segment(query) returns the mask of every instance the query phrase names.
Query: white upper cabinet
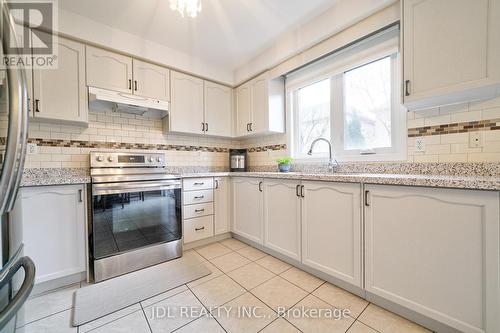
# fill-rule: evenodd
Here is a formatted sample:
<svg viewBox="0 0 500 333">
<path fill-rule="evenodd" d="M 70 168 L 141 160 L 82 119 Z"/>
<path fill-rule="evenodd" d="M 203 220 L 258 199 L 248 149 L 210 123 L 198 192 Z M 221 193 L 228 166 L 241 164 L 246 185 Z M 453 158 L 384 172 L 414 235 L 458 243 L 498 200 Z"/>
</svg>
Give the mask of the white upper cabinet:
<svg viewBox="0 0 500 333">
<path fill-rule="evenodd" d="M 58 67 L 55 69 L 34 69 L 32 74 L 33 100 L 31 111 L 32 116 L 39 119 L 55 120 L 86 123 L 88 119 L 87 92 L 85 82 L 85 45 L 59 36 L 57 40 L 58 54 Z M 38 32 L 39 35 L 44 32 Z M 30 71 L 27 75 L 31 75 Z"/>
<path fill-rule="evenodd" d="M 237 135 L 242 136 L 260 134 L 281 133 L 285 133 L 285 109 L 284 80 L 282 77 L 274 78 L 270 78 L 269 73 L 266 72 L 236 89 L 237 119 Z"/>
<path fill-rule="evenodd" d="M 232 231 L 236 234 L 246 238 L 259 244 L 263 244 L 263 220 L 262 216 L 263 202 L 262 181 L 258 178 L 232 178 L 233 190 L 232 192 L 233 196 L 233 208 Z"/>
<path fill-rule="evenodd" d="M 299 193 L 300 185 L 300 181 L 290 181 L 265 179 L 263 184 L 264 202 L 264 246 L 272 249 L 298 261 L 301 261 L 301 233 L 300 198 Z"/>
<path fill-rule="evenodd" d="M 168 130 L 173 132 L 208 135 L 226 137 L 232 137 L 232 103 L 232 89 L 226 86 L 203 80 L 193 76 L 173 71 L 171 73 L 171 109 L 169 110 L 168 125 Z"/>
<path fill-rule="evenodd" d="M 86 55 L 87 85 L 100 88 L 124 92 L 132 93 L 133 67 L 132 62 L 132 58 L 119 54 L 90 46 L 86 46 Z"/>
<path fill-rule="evenodd" d="M 232 134 L 232 89 L 226 86 L 207 81 L 204 81 L 204 96 L 205 118 L 205 133 L 209 135 L 217 136 L 230 137 Z"/>
<path fill-rule="evenodd" d="M 252 121 L 251 105 L 250 84 L 245 84 L 235 89 L 236 99 L 236 136 L 243 136 L 248 135 L 250 131 L 249 127 Z"/>
<path fill-rule="evenodd" d="M 251 132 L 256 133 L 265 132 L 268 126 L 269 122 L 269 115 L 268 82 L 267 75 L 262 75 L 251 81 L 250 85 L 251 89 L 252 120 L 251 122 L 250 129 Z"/>
<path fill-rule="evenodd" d="M 302 263 L 336 278 L 362 288 L 362 260 L 361 199 L 361 184 L 352 184 L 320 182 L 310 182 L 303 182 L 302 217 Z"/>
<path fill-rule="evenodd" d="M 164 101 L 170 101 L 170 70 L 166 68 L 146 62 L 135 59 L 133 59 L 133 93 L 140 96 L 157 99 Z"/>
<path fill-rule="evenodd" d="M 499 266 L 500 262 L 499 193 L 494 191 L 482 191 L 424 188 L 400 186 L 366 185 L 368 199 L 365 209 L 365 289 L 369 292 L 448 325 L 461 332 L 475 333 L 482 332 L 500 332 L 500 322 L 498 314 L 500 310 Z"/>
<path fill-rule="evenodd" d="M 175 132 L 198 134 L 204 134 L 205 125 L 204 118 L 204 110 L 203 99 L 204 91 L 203 80 L 196 77 L 174 71 L 171 71 L 171 106 L 169 112 L 169 130 Z"/>
<path fill-rule="evenodd" d="M 404 0 L 403 5 L 403 58 L 404 64 L 403 86 L 404 102 L 409 109 L 416 109 L 480 99 L 492 98 L 500 93 L 500 0 Z"/>
</svg>

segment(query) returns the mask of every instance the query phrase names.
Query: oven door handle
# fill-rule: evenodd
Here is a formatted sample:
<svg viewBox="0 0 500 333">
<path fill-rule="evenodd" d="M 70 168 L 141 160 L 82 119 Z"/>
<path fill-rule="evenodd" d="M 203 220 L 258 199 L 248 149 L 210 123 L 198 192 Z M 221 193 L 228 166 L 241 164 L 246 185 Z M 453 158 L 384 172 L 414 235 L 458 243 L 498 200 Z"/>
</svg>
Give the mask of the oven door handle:
<svg viewBox="0 0 500 333">
<path fill-rule="evenodd" d="M 95 184 L 92 185 L 92 194 L 95 195 L 118 194 L 123 193 L 142 192 L 164 190 L 181 189 L 181 185 L 179 181 L 167 181 L 163 182 L 144 182 L 122 183 Z"/>
</svg>

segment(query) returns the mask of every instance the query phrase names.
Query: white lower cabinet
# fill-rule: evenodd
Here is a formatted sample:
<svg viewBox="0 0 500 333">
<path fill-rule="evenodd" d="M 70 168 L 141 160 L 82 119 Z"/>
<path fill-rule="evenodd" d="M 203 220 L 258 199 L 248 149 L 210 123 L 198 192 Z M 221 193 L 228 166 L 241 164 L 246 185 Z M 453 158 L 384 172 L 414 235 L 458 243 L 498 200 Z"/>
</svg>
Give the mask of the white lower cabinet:
<svg viewBox="0 0 500 333">
<path fill-rule="evenodd" d="M 500 332 L 500 288 L 499 265 L 500 261 L 499 202 L 499 192 L 371 185 L 367 185 L 367 203 L 365 208 L 365 287 L 367 291 L 422 314 L 464 332 Z"/>
<path fill-rule="evenodd" d="M 232 193 L 233 215 L 232 231 L 236 234 L 246 238 L 259 244 L 263 244 L 263 203 L 262 180 L 257 178 L 237 177 L 232 179 L 233 189 Z"/>
<path fill-rule="evenodd" d="M 303 183 L 302 216 L 302 263 L 327 274 L 356 286 L 362 287 L 362 256 L 361 185 L 353 183 L 307 182 Z"/>
<path fill-rule="evenodd" d="M 300 181 L 286 181 L 269 179 L 265 179 L 263 183 L 264 207 L 264 240 L 263 244 L 267 247 L 283 254 L 293 259 L 301 261 L 301 230 L 300 207 L 300 198 L 299 193 L 300 185 Z"/>
<path fill-rule="evenodd" d="M 22 188 L 13 219 L 22 223 L 23 231 L 24 254 L 32 258 L 36 266 L 36 275 L 35 282 L 38 283 L 68 276 L 86 271 L 86 235 L 85 198 L 85 190 L 84 185 L 64 185 L 60 186 L 50 186 Z"/>
<path fill-rule="evenodd" d="M 225 233 L 230 231 L 230 181 L 229 177 L 215 177 L 214 180 L 214 214 L 215 218 L 214 229 L 214 234 L 217 235 Z"/>
<path fill-rule="evenodd" d="M 214 235 L 213 222 L 213 215 L 207 215 L 209 216 L 198 217 L 184 220 L 183 227 L 184 239 L 184 243 L 188 243 L 199 240 L 211 237 Z"/>
<path fill-rule="evenodd" d="M 183 180 L 183 242 L 188 243 L 214 236 L 214 193 L 213 184 L 214 182 L 212 177 L 204 178 L 187 178 Z"/>
</svg>

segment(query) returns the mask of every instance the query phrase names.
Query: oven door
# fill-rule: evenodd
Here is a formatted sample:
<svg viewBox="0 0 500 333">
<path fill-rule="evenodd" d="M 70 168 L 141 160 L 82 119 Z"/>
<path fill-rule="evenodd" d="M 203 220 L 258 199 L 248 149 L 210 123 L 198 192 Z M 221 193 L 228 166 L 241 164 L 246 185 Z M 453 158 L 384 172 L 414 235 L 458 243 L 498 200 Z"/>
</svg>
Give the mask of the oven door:
<svg viewBox="0 0 500 333">
<path fill-rule="evenodd" d="M 93 259 L 97 260 L 145 247 L 178 240 L 182 238 L 180 198 L 181 184 L 180 180 L 164 180 L 160 181 L 153 181 L 92 184 L 92 203 L 91 242 Z"/>
</svg>

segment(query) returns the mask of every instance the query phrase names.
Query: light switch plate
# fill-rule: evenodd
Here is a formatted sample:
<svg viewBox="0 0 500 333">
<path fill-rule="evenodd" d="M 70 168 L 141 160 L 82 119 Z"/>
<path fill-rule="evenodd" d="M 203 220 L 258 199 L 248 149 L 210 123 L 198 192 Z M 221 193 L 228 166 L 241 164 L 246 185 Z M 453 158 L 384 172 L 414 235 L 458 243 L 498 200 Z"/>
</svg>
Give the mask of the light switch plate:
<svg viewBox="0 0 500 333">
<path fill-rule="evenodd" d="M 418 152 L 424 152 L 425 150 L 425 141 L 424 137 L 417 137 L 415 140 L 415 151 Z"/>
<path fill-rule="evenodd" d="M 472 148 L 480 148 L 484 146 L 484 136 L 482 131 L 475 131 L 469 133 L 469 147 Z"/>
<path fill-rule="evenodd" d="M 27 154 L 30 155 L 38 154 L 39 153 L 39 149 L 37 145 L 38 144 L 32 143 L 28 143 L 27 146 Z"/>
</svg>

